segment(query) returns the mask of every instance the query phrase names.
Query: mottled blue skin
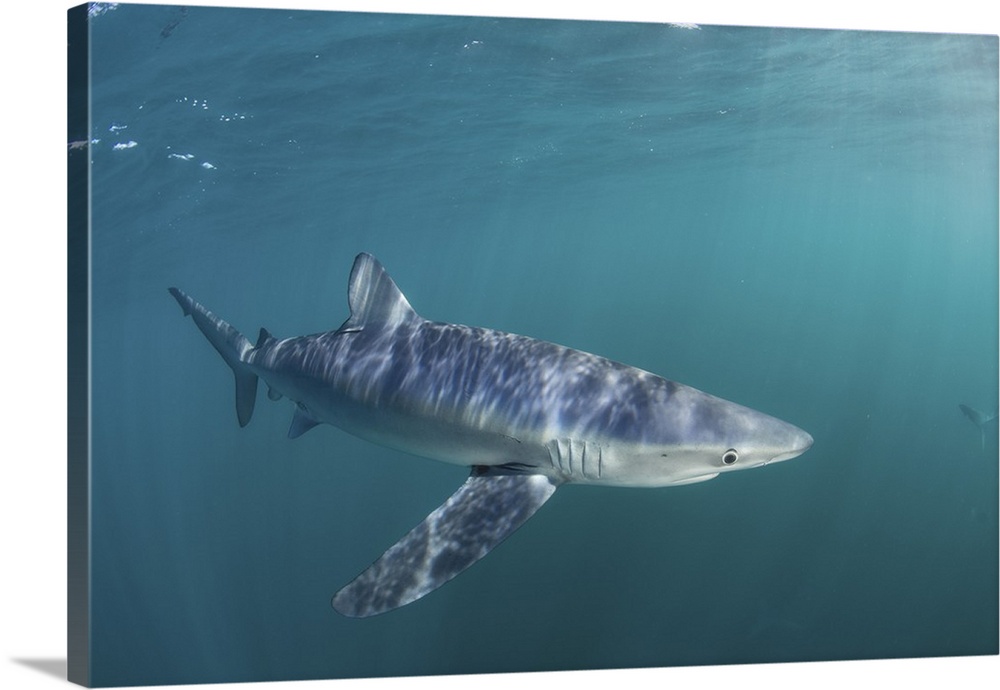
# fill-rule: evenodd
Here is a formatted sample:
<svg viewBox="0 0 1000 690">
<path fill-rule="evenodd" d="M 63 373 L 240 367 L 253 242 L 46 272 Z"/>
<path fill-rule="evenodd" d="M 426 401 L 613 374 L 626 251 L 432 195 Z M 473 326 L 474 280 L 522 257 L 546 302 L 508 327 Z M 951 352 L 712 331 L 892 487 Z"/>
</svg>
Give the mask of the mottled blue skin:
<svg viewBox="0 0 1000 690">
<path fill-rule="evenodd" d="M 352 288 L 352 316 L 338 331 L 281 340 L 266 338 L 245 355 L 245 363 L 275 391 L 297 402 L 309 420 L 329 423 L 366 439 L 415 454 L 461 465 L 524 465 L 558 480 L 636 486 L 656 486 L 708 479 L 723 471 L 758 465 L 799 455 L 813 442 L 807 433 L 780 420 L 635 368 L 591 354 L 531 338 L 488 329 L 426 321 L 417 315 L 377 264 L 373 270 L 383 282 L 375 294 L 362 296 Z M 395 301 L 395 308 L 376 310 L 376 318 L 368 318 L 366 310 L 371 301 Z M 722 457 L 733 448 L 740 457 L 728 466 Z"/>
</svg>

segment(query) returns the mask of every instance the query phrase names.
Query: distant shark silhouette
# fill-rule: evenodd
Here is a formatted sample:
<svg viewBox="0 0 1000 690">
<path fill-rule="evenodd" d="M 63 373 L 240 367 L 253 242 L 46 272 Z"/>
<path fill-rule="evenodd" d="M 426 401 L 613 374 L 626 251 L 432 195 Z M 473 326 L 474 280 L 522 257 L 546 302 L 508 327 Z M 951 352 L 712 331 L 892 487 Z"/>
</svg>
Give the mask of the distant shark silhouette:
<svg viewBox="0 0 1000 690">
<path fill-rule="evenodd" d="M 351 316 L 335 331 L 277 340 L 262 328 L 256 344 L 177 288 L 168 291 L 226 361 L 235 375 L 237 416 L 241 425 L 248 424 L 254 409 L 258 377 L 266 382 L 270 399 L 288 398 L 297 405 L 288 435 L 292 439 L 325 422 L 369 441 L 424 457 L 472 467 L 471 475 L 455 494 L 333 597 L 332 605 L 339 613 L 354 617 L 371 616 L 408 604 L 436 589 L 487 554 L 537 511 L 564 482 L 654 488 L 705 481 L 730 471 L 760 467 L 799 456 L 814 443 L 810 434 L 779 419 L 602 357 L 520 335 L 427 320 L 420 317 L 376 259 L 361 253 L 355 260 L 347 290 Z"/>
<path fill-rule="evenodd" d="M 958 406 L 965 416 L 973 422 L 979 428 L 981 435 L 981 448 L 985 450 L 985 445 L 986 427 L 989 423 L 997 420 L 997 413 L 987 414 L 963 404 L 959 404 Z"/>
</svg>

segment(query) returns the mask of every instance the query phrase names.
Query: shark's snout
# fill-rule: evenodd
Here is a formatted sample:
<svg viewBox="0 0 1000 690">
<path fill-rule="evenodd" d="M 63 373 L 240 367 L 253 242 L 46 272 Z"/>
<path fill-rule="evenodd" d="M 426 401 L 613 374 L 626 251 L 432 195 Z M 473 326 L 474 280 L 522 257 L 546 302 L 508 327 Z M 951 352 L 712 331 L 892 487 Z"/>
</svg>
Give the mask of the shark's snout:
<svg viewBox="0 0 1000 690">
<path fill-rule="evenodd" d="M 772 457 L 769 462 L 779 462 L 797 457 L 807 451 L 813 444 L 813 438 L 809 433 L 795 427 L 786 446 L 788 449 Z"/>
</svg>

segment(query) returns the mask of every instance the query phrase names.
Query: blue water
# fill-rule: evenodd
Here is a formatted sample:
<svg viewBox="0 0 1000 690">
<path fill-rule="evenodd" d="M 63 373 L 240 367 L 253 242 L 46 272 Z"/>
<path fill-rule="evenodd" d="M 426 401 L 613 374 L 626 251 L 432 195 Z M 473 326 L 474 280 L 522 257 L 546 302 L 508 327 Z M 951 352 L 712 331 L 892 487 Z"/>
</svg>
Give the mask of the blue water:
<svg viewBox="0 0 1000 690">
<path fill-rule="evenodd" d="M 995 423 L 984 441 L 956 405 L 996 411 L 998 399 L 997 37 L 815 31 L 121 5 L 91 19 L 93 348 L 92 669 L 96 685 L 484 672 L 997 653 L 998 616 L 998 457 Z M 601 354 L 778 416 L 811 432 L 816 445 L 800 459 L 691 486 L 651 490 L 566 486 L 514 536 L 456 580 L 412 605 L 365 621 L 340 617 L 329 598 L 457 488 L 468 470 L 389 451 L 325 426 L 289 442 L 290 404 L 260 398 L 250 426 L 237 425 L 231 373 L 166 291 L 177 285 L 254 339 L 261 325 L 281 337 L 334 329 L 347 317 L 347 274 L 359 250 L 378 256 L 422 316 L 502 329 Z"/>
</svg>

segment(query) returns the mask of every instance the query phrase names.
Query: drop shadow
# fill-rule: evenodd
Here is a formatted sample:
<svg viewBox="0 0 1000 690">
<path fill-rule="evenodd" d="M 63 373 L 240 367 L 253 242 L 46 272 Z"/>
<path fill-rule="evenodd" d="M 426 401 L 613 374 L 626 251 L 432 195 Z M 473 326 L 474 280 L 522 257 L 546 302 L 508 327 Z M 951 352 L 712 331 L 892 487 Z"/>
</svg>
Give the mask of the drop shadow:
<svg viewBox="0 0 1000 690">
<path fill-rule="evenodd" d="M 63 680 L 67 680 L 67 670 L 68 664 L 66 658 L 13 658 L 12 661 L 40 672 L 57 678 Z"/>
</svg>

